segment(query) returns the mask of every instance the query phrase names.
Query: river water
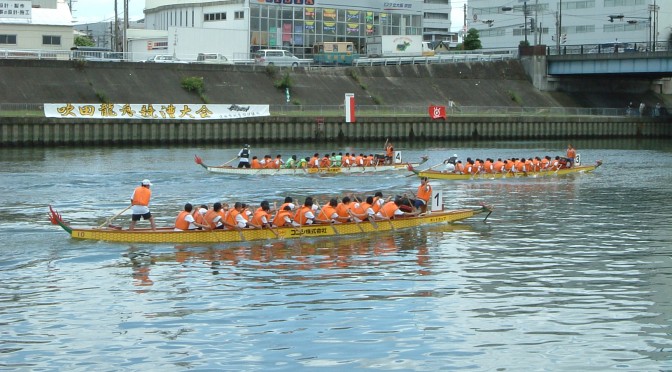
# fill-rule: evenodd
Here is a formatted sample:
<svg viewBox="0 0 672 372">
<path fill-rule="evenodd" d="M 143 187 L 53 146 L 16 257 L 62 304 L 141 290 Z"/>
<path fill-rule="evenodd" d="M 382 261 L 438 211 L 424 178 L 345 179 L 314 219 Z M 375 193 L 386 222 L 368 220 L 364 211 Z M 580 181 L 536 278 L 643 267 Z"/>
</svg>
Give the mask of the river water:
<svg viewBox="0 0 672 372">
<path fill-rule="evenodd" d="M 111 371 L 116 370 L 227 370 L 236 371 L 339 370 L 478 371 L 672 370 L 672 142 L 649 140 L 588 140 L 575 142 L 584 164 L 601 159 L 605 164 L 592 174 L 536 179 L 459 181 L 433 181 L 434 188 L 441 188 L 448 208 L 471 207 L 485 201 L 496 209 L 486 222 L 480 217 L 451 226 L 437 226 L 361 237 L 234 244 L 179 246 L 168 244 L 136 245 L 75 241 L 47 221 L 47 205 L 52 204 L 72 224 L 96 226 L 126 207 L 133 188 L 145 177 L 153 181 L 152 209 L 159 225 L 169 225 L 185 201 L 197 204 L 218 201 L 279 201 L 285 196 L 336 196 L 351 192 L 397 194 L 416 189 L 419 180 L 401 173 L 371 176 L 239 178 L 210 174 L 193 162 L 194 153 L 215 165 L 234 158 L 238 148 L 192 147 L 158 148 L 0 149 L 0 237 L 4 243 L 0 263 L 0 368 L 23 370 Z M 396 143 L 405 160 L 414 161 L 427 153 L 430 166 L 456 153 L 461 157 L 500 157 L 563 154 L 565 142 L 429 143 Z M 252 149 L 254 154 L 307 155 L 329 151 L 380 152 L 381 144 L 360 144 L 355 148 L 291 146 Z M 113 223 L 128 226 L 129 215 L 123 215 Z"/>
</svg>

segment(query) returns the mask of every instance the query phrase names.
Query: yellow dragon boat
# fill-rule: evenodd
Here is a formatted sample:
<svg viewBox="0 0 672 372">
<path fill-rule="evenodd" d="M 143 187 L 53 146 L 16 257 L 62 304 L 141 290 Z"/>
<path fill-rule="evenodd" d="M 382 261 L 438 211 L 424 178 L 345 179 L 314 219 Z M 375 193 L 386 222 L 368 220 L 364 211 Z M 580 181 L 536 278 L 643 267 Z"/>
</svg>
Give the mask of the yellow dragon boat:
<svg viewBox="0 0 672 372">
<path fill-rule="evenodd" d="M 334 237 L 346 235 L 367 234 L 378 232 L 392 231 L 420 226 L 454 222 L 470 218 L 481 213 L 487 213 L 486 219 L 492 211 L 490 207 L 484 205 L 479 208 L 438 211 L 430 212 L 416 216 L 396 219 L 341 223 L 335 224 L 320 224 L 297 227 L 285 227 L 257 229 L 176 231 L 172 228 L 142 229 L 127 230 L 111 227 L 74 227 L 67 223 L 58 212 L 49 205 L 49 218 L 52 223 L 59 226 L 75 239 L 130 243 L 223 243 L 265 240 Z"/>
<path fill-rule="evenodd" d="M 569 168 L 560 168 L 556 170 L 545 170 L 526 172 L 513 172 L 491 173 L 485 173 L 467 174 L 448 172 L 442 172 L 438 170 L 429 169 L 425 170 L 416 170 L 410 165 L 408 169 L 420 177 L 426 177 L 430 179 L 445 180 L 473 180 L 482 179 L 486 180 L 490 179 L 513 178 L 531 178 L 544 177 L 559 176 L 578 173 L 590 173 L 602 165 L 602 161 L 598 161 L 592 165 L 586 165 L 576 166 Z"/>
</svg>

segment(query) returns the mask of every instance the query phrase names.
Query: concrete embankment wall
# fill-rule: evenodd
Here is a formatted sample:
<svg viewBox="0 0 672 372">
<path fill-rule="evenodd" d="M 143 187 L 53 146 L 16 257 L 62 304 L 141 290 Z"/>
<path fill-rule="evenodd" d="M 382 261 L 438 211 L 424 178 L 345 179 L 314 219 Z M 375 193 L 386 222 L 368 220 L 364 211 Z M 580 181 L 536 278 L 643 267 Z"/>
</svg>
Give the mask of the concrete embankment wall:
<svg viewBox="0 0 672 372">
<path fill-rule="evenodd" d="M 257 143 L 286 143 L 306 141 L 354 143 L 358 141 L 423 139 L 428 140 L 490 140 L 513 139 L 529 140 L 542 139 L 611 138 L 672 138 L 672 125 L 665 121 L 647 118 L 596 117 L 585 117 L 545 118 L 533 117 L 454 117 L 445 121 L 426 118 L 364 118 L 356 123 L 345 123 L 342 117 L 325 118 L 303 117 L 269 117 L 219 121 L 172 121 L 152 122 L 145 120 L 83 120 L 79 121 L 44 118 L 0 118 L 0 145 L 6 147 L 76 145 L 83 146 L 142 144 L 185 144 L 223 143 L 238 144 L 242 142 Z"/>
</svg>

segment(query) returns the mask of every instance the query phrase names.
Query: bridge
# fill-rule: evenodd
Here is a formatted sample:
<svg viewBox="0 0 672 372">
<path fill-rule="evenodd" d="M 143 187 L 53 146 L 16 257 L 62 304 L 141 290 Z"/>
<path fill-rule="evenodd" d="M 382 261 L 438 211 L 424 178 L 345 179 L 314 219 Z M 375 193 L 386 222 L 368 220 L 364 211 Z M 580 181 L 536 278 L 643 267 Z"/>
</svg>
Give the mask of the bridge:
<svg viewBox="0 0 672 372">
<path fill-rule="evenodd" d="M 559 49 L 552 47 L 548 47 L 546 55 L 547 59 L 547 75 L 560 76 L 613 75 L 648 78 L 655 78 L 672 77 L 672 51 L 667 43 L 659 43 L 653 47 L 646 47 L 648 44 L 626 43 L 609 43 L 601 44 L 563 46 Z"/>
</svg>

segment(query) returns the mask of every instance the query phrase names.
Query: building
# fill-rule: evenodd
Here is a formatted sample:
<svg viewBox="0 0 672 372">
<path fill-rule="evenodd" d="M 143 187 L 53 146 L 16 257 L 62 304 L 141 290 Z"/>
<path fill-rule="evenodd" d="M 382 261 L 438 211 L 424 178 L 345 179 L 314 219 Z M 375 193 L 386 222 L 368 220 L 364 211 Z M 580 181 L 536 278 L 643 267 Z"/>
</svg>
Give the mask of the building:
<svg viewBox="0 0 672 372">
<path fill-rule="evenodd" d="M 68 50 L 73 46 L 74 38 L 71 13 L 68 5 L 65 0 L 0 0 L 0 50 L 12 50 L 12 56 L 19 57 L 30 57 L 35 53 L 48 53 L 53 51 L 53 58 L 56 58 L 56 51 Z"/>
<path fill-rule="evenodd" d="M 367 35 L 422 35 L 425 40 L 431 41 L 454 40 L 454 33 L 450 33 L 450 0 L 242 0 L 145 0 L 145 30 L 161 30 L 165 32 L 165 39 L 139 39 L 141 32 L 129 32 L 128 50 L 138 54 L 143 47 L 147 53 L 151 53 L 149 41 L 167 44 L 167 52 L 183 59 L 190 59 L 200 52 L 211 52 L 220 53 L 234 59 L 249 58 L 254 51 L 265 48 L 285 48 L 302 58 L 310 57 L 314 43 L 329 41 L 352 41 L 357 50 L 363 51 Z"/>
<path fill-rule="evenodd" d="M 651 49 L 656 42 L 667 42 L 672 19 L 669 14 L 671 5 L 669 1 L 652 0 L 501 0 L 469 0 L 467 13 L 468 27 L 478 29 L 483 48 L 513 48 L 526 41 L 531 45 L 547 45 L 552 46 L 588 44 L 625 43 L 638 49 Z M 660 9 L 663 4 L 669 9 Z"/>
</svg>

